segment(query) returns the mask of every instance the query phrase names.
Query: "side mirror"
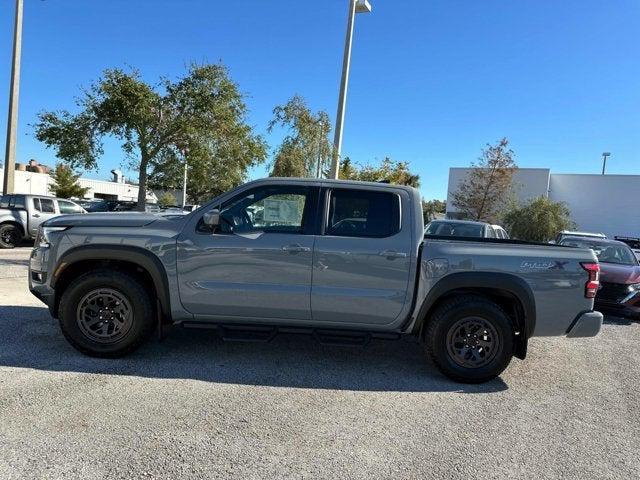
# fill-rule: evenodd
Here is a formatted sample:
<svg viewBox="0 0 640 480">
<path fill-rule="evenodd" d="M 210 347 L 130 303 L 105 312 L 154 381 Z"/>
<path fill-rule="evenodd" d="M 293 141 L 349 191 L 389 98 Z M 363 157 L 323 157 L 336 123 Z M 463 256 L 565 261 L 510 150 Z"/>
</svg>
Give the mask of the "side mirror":
<svg viewBox="0 0 640 480">
<path fill-rule="evenodd" d="M 220 211 L 217 209 L 212 209 L 204 214 L 203 219 L 203 220 L 205 224 L 214 228 L 218 226 L 220 223 Z"/>
</svg>

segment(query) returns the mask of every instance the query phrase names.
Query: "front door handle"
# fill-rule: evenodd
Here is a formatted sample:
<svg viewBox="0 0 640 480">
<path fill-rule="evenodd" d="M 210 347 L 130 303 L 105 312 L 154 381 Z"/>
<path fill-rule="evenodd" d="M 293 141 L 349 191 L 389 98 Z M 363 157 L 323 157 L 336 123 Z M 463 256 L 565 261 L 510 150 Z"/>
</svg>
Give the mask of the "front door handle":
<svg viewBox="0 0 640 480">
<path fill-rule="evenodd" d="M 289 244 L 291 245 L 286 245 L 282 247 L 282 251 L 290 253 L 310 252 L 311 248 L 310 247 L 306 247 L 299 244 Z"/>
<path fill-rule="evenodd" d="M 403 258 L 407 258 L 408 254 L 404 252 L 400 252 L 393 250 L 386 250 L 379 252 L 379 254 L 377 255 L 384 257 L 388 259 Z"/>
</svg>

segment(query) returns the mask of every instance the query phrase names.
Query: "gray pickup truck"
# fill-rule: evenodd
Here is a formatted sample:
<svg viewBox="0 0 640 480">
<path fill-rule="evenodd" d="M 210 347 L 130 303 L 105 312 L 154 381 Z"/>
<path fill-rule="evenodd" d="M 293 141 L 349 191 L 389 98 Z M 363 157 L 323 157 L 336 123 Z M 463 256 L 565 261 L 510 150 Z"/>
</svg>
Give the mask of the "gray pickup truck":
<svg viewBox="0 0 640 480">
<path fill-rule="evenodd" d="M 360 344 L 371 338 L 396 338 L 410 334 L 421 340 L 435 365 L 445 374 L 460 382 L 484 382 L 502 373 L 514 355 L 524 360 L 530 336 L 589 337 L 599 333 L 603 317 L 592 309 L 598 285 L 599 264 L 593 251 L 551 245 L 523 244 L 508 240 L 424 236 L 420 194 L 414 188 L 384 184 L 331 180 L 271 179 L 250 182 L 214 199 L 187 216 L 163 218 L 142 213 L 63 216 L 47 221 L 40 229 L 30 261 L 29 283 L 32 293 L 46 303 L 71 345 L 85 354 L 104 357 L 119 357 L 137 348 L 155 329 L 169 323 L 195 328 L 216 328 L 224 339 L 268 340 L 280 332 L 310 333 L 323 343 Z"/>
<path fill-rule="evenodd" d="M 40 195 L 24 194 L 8 194 L 0 197 L 0 248 L 13 248 L 25 239 L 34 239 L 41 223 L 49 219 L 59 215 L 87 213 L 82 207 L 70 200 Z"/>
</svg>

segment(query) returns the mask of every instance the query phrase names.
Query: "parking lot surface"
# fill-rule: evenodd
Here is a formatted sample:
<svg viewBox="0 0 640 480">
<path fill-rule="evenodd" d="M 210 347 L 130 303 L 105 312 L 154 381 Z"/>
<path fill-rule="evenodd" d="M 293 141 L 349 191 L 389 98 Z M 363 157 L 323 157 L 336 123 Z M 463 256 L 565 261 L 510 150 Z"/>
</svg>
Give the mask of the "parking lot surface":
<svg viewBox="0 0 640 480">
<path fill-rule="evenodd" d="M 640 478 L 640 324 L 610 318 L 598 337 L 591 339 L 532 339 L 527 361 L 514 360 L 502 377 L 485 385 L 458 385 L 441 376 L 426 360 L 419 345 L 412 341 L 376 341 L 359 348 L 321 346 L 307 337 L 282 336 L 267 344 L 223 343 L 212 333 L 174 328 L 163 342 L 153 340 L 125 359 L 109 360 L 87 358 L 69 347 L 45 307 L 27 291 L 28 247 L 0 251 L 0 478 L 437 478 L 610 478 L 623 479 Z"/>
</svg>

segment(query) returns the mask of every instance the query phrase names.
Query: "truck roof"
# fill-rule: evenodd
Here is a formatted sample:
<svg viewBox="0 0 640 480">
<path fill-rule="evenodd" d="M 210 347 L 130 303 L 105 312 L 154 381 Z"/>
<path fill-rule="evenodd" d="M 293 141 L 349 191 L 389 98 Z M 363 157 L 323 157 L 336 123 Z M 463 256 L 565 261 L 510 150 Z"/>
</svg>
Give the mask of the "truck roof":
<svg viewBox="0 0 640 480">
<path fill-rule="evenodd" d="M 306 184 L 316 186 L 338 186 L 342 187 L 355 186 L 364 186 L 400 189 L 414 192 L 417 190 L 410 186 L 386 183 L 384 182 L 369 182 L 353 180 L 330 179 L 322 178 L 281 177 L 265 177 L 267 178 L 257 179 L 249 182 L 245 185 L 256 183 L 256 184 L 275 183 L 280 184 L 285 183 Z"/>
</svg>

